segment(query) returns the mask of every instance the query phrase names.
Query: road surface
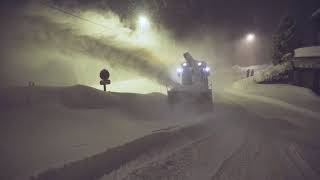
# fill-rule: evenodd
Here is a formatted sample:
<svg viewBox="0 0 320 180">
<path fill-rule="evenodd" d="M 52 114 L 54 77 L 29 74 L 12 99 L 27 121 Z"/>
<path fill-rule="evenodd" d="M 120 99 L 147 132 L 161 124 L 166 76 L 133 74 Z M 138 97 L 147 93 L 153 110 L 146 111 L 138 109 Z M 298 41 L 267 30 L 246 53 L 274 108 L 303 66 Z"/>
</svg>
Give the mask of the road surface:
<svg viewBox="0 0 320 180">
<path fill-rule="evenodd" d="M 261 99 L 229 92 L 215 94 L 215 105 L 213 113 L 198 115 L 195 125 L 179 129 L 175 127 L 156 131 L 151 135 L 80 161 L 67 164 L 63 167 L 42 173 L 35 179 L 57 179 L 61 180 L 66 179 L 137 180 L 192 180 L 196 179 L 207 180 L 281 180 L 285 179 L 292 180 L 299 180 L 306 179 L 315 180 L 320 179 L 320 119 L 317 112 L 312 112 L 300 107 L 276 100 L 261 98 Z"/>
<path fill-rule="evenodd" d="M 104 180 L 114 178 L 129 180 L 162 180 L 171 179 L 184 180 L 188 179 L 217 180 L 272 180 L 283 179 L 294 180 L 311 179 L 315 180 L 320 178 L 319 174 L 320 170 L 320 148 L 319 131 L 320 120 L 308 115 L 278 106 L 277 104 L 272 104 L 229 94 L 218 94 L 213 114 L 207 117 L 206 124 L 211 132 L 204 136 L 162 158 L 146 163 L 141 162 L 142 165 L 125 175 L 123 171 L 119 171 L 117 176 L 105 176 Z"/>
</svg>

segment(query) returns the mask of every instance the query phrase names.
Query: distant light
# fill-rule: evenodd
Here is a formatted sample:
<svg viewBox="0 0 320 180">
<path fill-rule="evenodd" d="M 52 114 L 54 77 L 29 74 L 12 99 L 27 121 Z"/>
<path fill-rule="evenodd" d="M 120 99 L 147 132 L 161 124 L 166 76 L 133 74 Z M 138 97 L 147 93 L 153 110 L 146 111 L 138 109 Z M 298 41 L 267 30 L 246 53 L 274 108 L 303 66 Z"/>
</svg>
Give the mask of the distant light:
<svg viewBox="0 0 320 180">
<path fill-rule="evenodd" d="M 183 63 L 183 66 L 186 67 L 187 65 L 187 63 Z"/>
<path fill-rule="evenodd" d="M 251 33 L 249 33 L 248 35 L 247 33 L 246 40 L 249 44 L 250 43 L 254 41 L 255 39 L 255 34 Z"/>
<path fill-rule="evenodd" d="M 138 19 L 138 25 L 140 29 L 141 30 L 145 30 L 149 28 L 150 27 L 150 23 L 149 19 L 145 16 L 144 15 L 140 15 Z"/>
<path fill-rule="evenodd" d="M 180 66 L 178 69 L 177 67 L 177 72 L 180 73 L 184 72 L 183 71 L 183 70 Z"/>
<path fill-rule="evenodd" d="M 202 62 L 198 62 L 198 66 L 201 66 L 202 64 Z"/>
<path fill-rule="evenodd" d="M 207 72 L 210 72 L 210 67 L 206 67 L 204 70 Z"/>
</svg>

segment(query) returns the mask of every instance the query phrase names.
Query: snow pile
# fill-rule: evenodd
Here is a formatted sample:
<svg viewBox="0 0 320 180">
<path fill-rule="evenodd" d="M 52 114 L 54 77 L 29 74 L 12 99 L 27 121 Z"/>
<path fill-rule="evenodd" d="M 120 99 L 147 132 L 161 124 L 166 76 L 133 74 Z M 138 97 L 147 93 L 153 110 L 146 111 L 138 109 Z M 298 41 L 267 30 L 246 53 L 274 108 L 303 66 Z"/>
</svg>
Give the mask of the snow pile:
<svg viewBox="0 0 320 180">
<path fill-rule="evenodd" d="M 300 111 L 304 111 L 320 113 L 320 97 L 315 94 L 314 92 L 309 89 L 286 84 L 257 84 L 252 76 L 251 77 L 235 82 L 230 90 L 230 91 L 250 97 L 254 97 L 254 99 L 261 99 L 266 102 L 276 104 L 286 104 L 286 106 L 294 107 L 293 109 L 300 109 Z"/>
<path fill-rule="evenodd" d="M 166 96 L 158 93 L 154 93 L 145 95 L 128 93 L 108 93 L 96 90 L 96 89 L 78 85 L 70 87 L 21 87 L 0 89 L 0 140 L 3 145 L 0 150 L 0 179 L 20 179 L 45 170 L 51 167 L 59 167 L 69 162 L 79 160 L 103 152 L 107 149 L 113 148 L 152 133 L 160 129 L 165 129 L 169 127 L 174 127 L 189 122 L 188 116 L 192 113 L 185 115 L 171 111 L 167 105 L 166 100 Z"/>
<path fill-rule="evenodd" d="M 76 85 L 78 86 L 64 87 L 24 87 L 8 88 L 0 89 L 0 96 L 1 98 L 0 107 L 5 108 L 23 108 L 36 106 L 49 105 L 54 105 L 61 106 L 65 108 L 82 109 L 91 109 L 120 108 L 124 108 L 128 111 L 146 112 L 151 106 L 145 107 L 144 104 L 154 104 L 153 108 L 157 109 L 166 110 L 166 97 L 162 94 L 158 93 L 154 93 L 143 95 L 144 94 L 124 93 L 115 93 L 111 92 L 107 93 L 86 86 Z M 159 115 L 155 110 L 153 114 Z"/>
<path fill-rule="evenodd" d="M 271 66 L 255 74 L 254 79 L 255 82 L 258 83 L 265 83 L 276 82 L 287 79 L 288 71 L 292 69 L 292 65 L 290 62 L 286 62 L 275 66 Z"/>
</svg>

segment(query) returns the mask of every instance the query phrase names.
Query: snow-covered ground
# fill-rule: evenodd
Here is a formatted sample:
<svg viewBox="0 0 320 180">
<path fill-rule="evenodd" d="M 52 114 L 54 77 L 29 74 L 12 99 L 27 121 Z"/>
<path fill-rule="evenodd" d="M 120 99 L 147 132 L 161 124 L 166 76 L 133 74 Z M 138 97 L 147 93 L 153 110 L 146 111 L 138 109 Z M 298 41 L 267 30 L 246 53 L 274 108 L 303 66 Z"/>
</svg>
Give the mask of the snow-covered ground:
<svg viewBox="0 0 320 180">
<path fill-rule="evenodd" d="M 257 84 L 255 78 L 256 77 L 251 77 L 235 82 L 232 87 L 229 91 L 235 93 L 252 97 L 262 100 L 268 100 L 272 103 L 279 104 L 284 103 L 293 107 L 297 107 L 301 109 L 305 109 L 309 111 L 312 111 L 316 113 L 320 113 L 320 97 L 313 92 L 309 89 L 301 87 L 291 85 L 287 84 Z"/>
<path fill-rule="evenodd" d="M 307 179 L 316 180 L 320 178 L 320 145 L 318 138 L 320 134 L 319 103 L 319 97 L 306 89 L 285 85 L 266 85 L 256 84 L 251 78 L 234 83 L 233 87 L 227 89 L 227 92 L 217 92 L 218 100 L 215 104 L 214 114 L 208 115 L 206 125 L 209 129 L 208 134 L 172 152 L 159 157 L 159 154 L 147 153 L 148 157 L 138 158 L 135 163 L 129 164 L 110 174 L 104 176 L 102 180 L 132 180 L 149 179 L 154 180 L 177 179 L 191 180 L 195 179 L 220 180 L 291 179 Z M 313 106 L 317 107 L 308 109 Z"/>
<path fill-rule="evenodd" d="M 125 93 L 107 93 L 91 88 L 83 86 L 75 86 L 71 87 L 26 87 L 6 88 L 0 90 L 0 111 L 1 117 L 0 124 L 0 140 L 1 144 L 0 155 L 0 179 L 18 179 L 32 175 L 52 167 L 59 167 L 68 162 L 79 160 L 103 152 L 108 149 L 118 146 L 152 133 L 160 129 L 164 129 L 187 123 L 188 119 L 184 116 L 179 116 L 179 113 L 171 111 L 166 104 L 166 97 L 161 94 L 155 93 L 144 95 Z"/>
<path fill-rule="evenodd" d="M 266 179 L 312 179 L 316 180 L 320 178 L 320 144 L 318 140 L 320 133 L 320 100 L 318 96 L 306 89 L 288 85 L 256 84 L 252 77 L 237 82 L 225 91 L 217 91 L 213 112 L 209 113 L 197 114 L 185 109 L 176 111 L 166 106 L 166 96 L 156 93 L 143 95 L 124 93 L 106 93 L 84 86 L 79 86 L 60 88 L 38 87 L 1 89 L 1 129 L 1 162 L 1 179 L 8 179 L 12 177 L 16 179 L 40 172 L 37 180 L 74 180 L 89 179 L 116 180 L 152 179 L 150 180 L 177 179 L 191 180 L 196 179 L 241 179 L 245 180 Z"/>
<path fill-rule="evenodd" d="M 114 173 L 104 176 L 103 180 L 120 179 L 128 180 L 149 179 L 155 180 L 170 179 L 221 179 L 236 180 L 275 179 L 310 179 L 315 180 L 320 178 L 320 145 L 318 141 L 320 126 L 320 98 L 308 89 L 282 84 L 256 84 L 252 77 L 235 83 L 231 88 L 227 88 L 225 92 L 217 92 L 217 100 L 215 106 L 214 114 L 210 115 L 206 124 L 210 129 L 210 133 L 206 136 L 194 141 L 191 145 L 186 145 L 170 154 L 156 158 L 151 158 L 154 154 L 149 154 L 149 158 L 143 158 L 130 165 L 125 166 Z"/>
</svg>

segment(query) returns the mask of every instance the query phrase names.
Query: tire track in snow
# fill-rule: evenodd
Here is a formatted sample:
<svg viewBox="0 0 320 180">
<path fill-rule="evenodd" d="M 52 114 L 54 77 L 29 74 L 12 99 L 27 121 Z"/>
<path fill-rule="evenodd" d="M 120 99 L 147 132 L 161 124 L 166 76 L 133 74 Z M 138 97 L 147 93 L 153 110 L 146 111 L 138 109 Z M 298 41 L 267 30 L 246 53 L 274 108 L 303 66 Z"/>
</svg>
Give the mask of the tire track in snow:
<svg viewBox="0 0 320 180">
<path fill-rule="evenodd" d="M 208 132 L 208 126 L 204 123 L 200 123 L 191 126 L 182 128 L 175 131 L 165 131 L 157 132 L 128 143 L 121 146 L 110 149 L 102 153 L 77 161 L 66 164 L 63 167 L 53 168 L 41 173 L 34 177 L 29 178 L 35 180 L 89 180 L 98 179 L 111 172 L 118 169 L 122 166 L 131 161 L 133 161 L 142 155 L 154 152 L 159 152 L 166 151 L 166 149 L 176 148 L 176 146 L 180 146 L 187 143 L 195 141 L 204 136 Z"/>
<path fill-rule="evenodd" d="M 287 149 L 287 155 L 295 165 L 300 171 L 304 177 L 305 179 L 312 180 L 316 180 L 320 179 L 320 176 L 312 169 L 304 158 L 299 152 L 297 145 L 298 144 L 293 143 L 289 145 Z"/>
</svg>

